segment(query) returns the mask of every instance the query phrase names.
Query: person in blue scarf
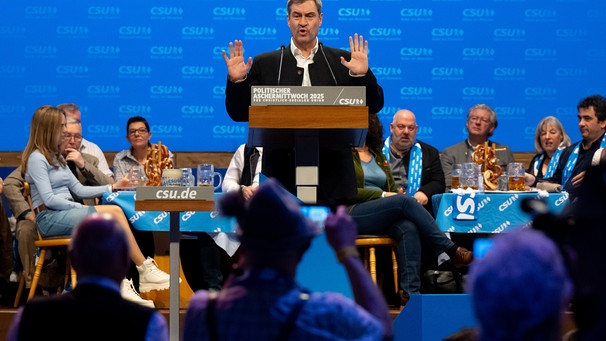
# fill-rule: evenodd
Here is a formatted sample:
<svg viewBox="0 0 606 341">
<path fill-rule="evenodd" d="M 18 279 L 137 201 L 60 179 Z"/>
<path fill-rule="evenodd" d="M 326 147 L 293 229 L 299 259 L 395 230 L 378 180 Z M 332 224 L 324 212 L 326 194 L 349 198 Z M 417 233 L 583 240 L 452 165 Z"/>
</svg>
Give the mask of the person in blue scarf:
<svg viewBox="0 0 606 341">
<path fill-rule="evenodd" d="M 551 177 L 555 171 L 559 162 L 560 157 L 564 149 L 571 145 L 571 140 L 560 121 L 555 116 L 546 116 L 539 122 L 535 131 L 534 147 L 537 153 L 530 162 L 527 172 L 533 175 L 539 179 Z"/>
<path fill-rule="evenodd" d="M 566 148 L 563 152 L 553 176 L 540 180 L 540 182 L 548 182 L 562 185 L 562 189 L 570 194 L 571 201 L 576 197 L 576 193 L 584 178 L 585 172 L 592 164 L 598 164 L 601 154 L 601 149 L 606 148 L 606 98 L 596 94 L 582 99 L 577 106 L 578 116 L 578 127 L 583 139 Z M 537 178 L 531 175 L 525 182 L 532 187 L 537 186 Z M 528 183 L 532 181 L 532 185 Z"/>
<path fill-rule="evenodd" d="M 439 152 L 436 148 L 417 139 L 418 127 L 415 114 L 409 110 L 404 109 L 396 112 L 390 125 L 391 134 L 384 142 L 382 151 L 389 163 L 399 193 L 405 193 L 413 197 L 433 215 L 431 197 L 435 194 L 444 193 L 446 187 Z"/>
</svg>

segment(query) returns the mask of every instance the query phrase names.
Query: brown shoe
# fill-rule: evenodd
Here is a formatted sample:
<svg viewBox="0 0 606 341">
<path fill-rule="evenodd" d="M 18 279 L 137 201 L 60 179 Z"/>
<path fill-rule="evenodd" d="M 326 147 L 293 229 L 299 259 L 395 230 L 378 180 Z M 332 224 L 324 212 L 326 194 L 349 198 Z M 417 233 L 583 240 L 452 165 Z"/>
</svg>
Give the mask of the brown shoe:
<svg viewBox="0 0 606 341">
<path fill-rule="evenodd" d="M 398 295 L 400 299 L 400 310 L 401 310 L 405 307 L 408 302 L 410 298 L 410 297 L 403 292 L 403 290 L 400 290 L 398 293 Z"/>
<path fill-rule="evenodd" d="M 456 267 L 460 267 L 467 266 L 473 261 L 473 253 L 465 248 L 459 246 L 458 248 L 457 246 L 455 253 L 451 259 L 451 263 Z"/>
</svg>

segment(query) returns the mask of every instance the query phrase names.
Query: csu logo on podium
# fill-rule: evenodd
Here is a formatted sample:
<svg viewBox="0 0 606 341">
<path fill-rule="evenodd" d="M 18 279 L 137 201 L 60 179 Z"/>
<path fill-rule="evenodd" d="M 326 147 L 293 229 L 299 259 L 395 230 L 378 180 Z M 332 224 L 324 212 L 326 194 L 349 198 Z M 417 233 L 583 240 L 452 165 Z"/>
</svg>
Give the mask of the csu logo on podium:
<svg viewBox="0 0 606 341">
<path fill-rule="evenodd" d="M 477 220 L 478 203 L 475 197 L 476 193 L 466 194 L 458 195 L 453 198 L 453 220 L 468 220 L 473 221 Z"/>
</svg>

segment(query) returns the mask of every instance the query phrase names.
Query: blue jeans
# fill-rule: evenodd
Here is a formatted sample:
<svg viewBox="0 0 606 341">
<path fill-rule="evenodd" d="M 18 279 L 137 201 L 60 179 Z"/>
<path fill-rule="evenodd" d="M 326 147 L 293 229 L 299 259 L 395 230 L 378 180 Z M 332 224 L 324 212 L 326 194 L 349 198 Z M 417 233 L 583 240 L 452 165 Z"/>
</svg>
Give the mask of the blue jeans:
<svg viewBox="0 0 606 341">
<path fill-rule="evenodd" d="M 368 201 L 354 205 L 350 210 L 350 214 L 358 226 L 358 234 L 383 234 L 388 235 L 396 240 L 398 244 L 398 251 L 399 289 L 409 294 L 419 293 L 421 285 L 420 275 L 421 263 L 421 239 L 422 237 L 437 255 L 442 253 L 455 245 L 441 230 L 434 219 L 423 206 L 418 203 L 413 197 L 403 194 Z"/>
</svg>

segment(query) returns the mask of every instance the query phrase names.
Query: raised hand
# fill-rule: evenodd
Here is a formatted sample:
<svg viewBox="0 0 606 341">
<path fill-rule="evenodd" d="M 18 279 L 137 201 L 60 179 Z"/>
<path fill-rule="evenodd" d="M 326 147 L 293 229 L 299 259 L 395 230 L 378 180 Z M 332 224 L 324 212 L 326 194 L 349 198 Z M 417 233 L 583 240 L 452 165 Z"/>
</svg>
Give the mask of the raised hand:
<svg viewBox="0 0 606 341">
<path fill-rule="evenodd" d="M 355 246 L 355 243 L 357 235 L 357 225 L 347 213 L 345 206 L 339 206 L 335 213 L 330 213 L 326 219 L 325 224 L 325 229 L 327 240 L 328 242 L 335 251 L 339 251 L 348 246 Z"/>
<path fill-rule="evenodd" d="M 350 35 L 349 40 L 351 55 L 351 59 L 348 63 L 343 56 L 340 58 L 342 64 L 349 69 L 352 74 L 357 75 L 365 75 L 368 71 L 368 40 L 365 41 L 362 35 L 358 36 L 357 32 L 352 39 Z"/>
<path fill-rule="evenodd" d="M 249 57 L 245 64 L 244 59 L 243 45 L 241 40 L 237 40 L 229 43 L 229 58 L 225 50 L 222 50 L 223 57 L 227 65 L 228 71 L 229 80 L 233 82 L 244 79 L 247 75 L 248 71 L 252 65 L 252 57 Z"/>
</svg>

